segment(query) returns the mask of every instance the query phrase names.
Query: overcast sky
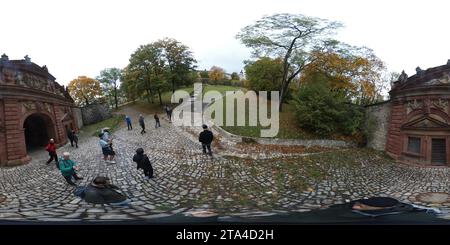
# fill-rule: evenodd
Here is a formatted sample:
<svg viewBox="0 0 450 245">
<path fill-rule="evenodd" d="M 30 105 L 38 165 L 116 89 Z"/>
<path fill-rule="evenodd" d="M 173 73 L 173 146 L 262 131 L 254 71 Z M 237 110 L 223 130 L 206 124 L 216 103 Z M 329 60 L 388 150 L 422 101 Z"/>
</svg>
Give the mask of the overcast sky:
<svg viewBox="0 0 450 245">
<path fill-rule="evenodd" d="M 161 0 L 157 1 L 142 0 L 9 0 L 0 3 L 0 54 L 5 53 L 12 59 L 22 59 L 26 54 L 38 65 L 47 65 L 50 71 L 61 84 L 66 84 L 78 75 L 97 76 L 101 69 L 109 67 L 125 67 L 131 54 L 141 45 L 166 37 L 174 38 L 189 46 L 197 59 L 199 68 L 208 69 L 214 65 L 222 66 L 227 72 L 240 71 L 243 66 L 242 61 L 249 58 L 249 51 L 234 38 L 241 28 L 254 22 L 263 16 L 278 13 L 298 13 L 342 22 L 345 26 L 335 38 L 350 44 L 370 47 L 387 65 L 389 70 L 399 72 L 404 69 L 411 76 L 418 65 L 423 69 L 444 64 L 450 59 L 450 2 L 445 0 L 429 0 L 425 1 L 407 0 L 240 0 Z"/>
</svg>

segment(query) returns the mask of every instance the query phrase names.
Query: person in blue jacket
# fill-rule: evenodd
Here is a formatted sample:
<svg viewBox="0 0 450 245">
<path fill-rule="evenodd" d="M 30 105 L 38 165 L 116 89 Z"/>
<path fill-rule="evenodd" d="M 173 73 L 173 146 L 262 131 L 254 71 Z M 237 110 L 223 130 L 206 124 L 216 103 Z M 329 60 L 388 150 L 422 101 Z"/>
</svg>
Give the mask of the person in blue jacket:
<svg viewBox="0 0 450 245">
<path fill-rule="evenodd" d="M 59 168 L 64 178 L 66 179 L 67 183 L 73 186 L 77 186 L 76 185 L 72 180 L 72 176 L 75 180 L 80 180 L 84 178 L 78 176 L 76 172 L 78 168 L 76 164 L 73 160 L 70 159 L 70 153 L 68 152 L 64 152 L 62 157 L 59 161 Z"/>
<path fill-rule="evenodd" d="M 132 130 L 132 123 L 131 119 L 127 114 L 125 118 L 127 124 L 128 130 Z"/>
</svg>

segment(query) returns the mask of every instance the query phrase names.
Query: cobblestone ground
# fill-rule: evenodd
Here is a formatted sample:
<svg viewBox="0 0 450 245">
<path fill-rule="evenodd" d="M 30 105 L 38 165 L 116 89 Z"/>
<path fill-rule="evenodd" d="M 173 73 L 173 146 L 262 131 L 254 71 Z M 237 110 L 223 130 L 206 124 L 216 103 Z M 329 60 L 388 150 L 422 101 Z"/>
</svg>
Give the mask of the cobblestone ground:
<svg viewBox="0 0 450 245">
<path fill-rule="evenodd" d="M 86 185 L 97 175 L 107 176 L 133 200 L 128 207 L 114 207 L 107 205 L 96 205 L 87 203 L 72 194 L 74 187 L 67 185 L 54 164 L 46 165 L 47 156 L 45 152 L 34 153 L 32 163 L 23 166 L 0 169 L 0 194 L 6 196 L 6 200 L 0 204 L 0 219 L 14 220 L 67 221 L 90 220 L 144 220 L 200 210 L 208 210 L 223 215 L 235 215 L 250 216 L 286 212 L 301 212 L 345 202 L 352 199 L 379 195 L 395 197 L 401 200 L 429 206 L 429 204 L 417 202 L 417 194 L 428 192 L 450 193 L 450 168 L 421 168 L 396 164 L 381 154 L 366 150 L 350 149 L 328 150 L 322 153 L 292 157 L 288 156 L 271 159 L 238 158 L 219 154 L 212 158 L 202 154 L 200 144 L 187 133 L 163 120 L 161 128 L 155 129 L 151 127 L 153 122 L 149 116 L 147 134 L 141 136 L 138 128 L 131 131 L 123 128 L 114 133 L 114 147 L 117 154 L 117 164 L 108 164 L 102 160 L 101 151 L 97 139 L 93 137 L 82 140 L 78 149 L 67 146 L 60 148 L 57 152 L 70 151 L 74 160 L 79 163 L 80 169 L 79 174 L 85 178 L 77 184 Z M 153 163 L 155 171 L 155 179 L 145 180 L 142 172 L 138 171 L 132 157 L 137 147 L 143 147 Z M 445 201 L 432 205 L 443 208 L 450 207 L 450 201 Z"/>
</svg>

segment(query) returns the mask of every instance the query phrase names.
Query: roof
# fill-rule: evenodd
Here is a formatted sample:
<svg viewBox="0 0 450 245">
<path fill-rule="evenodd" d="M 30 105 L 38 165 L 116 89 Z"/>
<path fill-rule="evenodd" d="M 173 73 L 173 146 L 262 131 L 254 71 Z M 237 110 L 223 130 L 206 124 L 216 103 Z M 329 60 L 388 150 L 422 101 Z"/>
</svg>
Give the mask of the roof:
<svg viewBox="0 0 450 245">
<path fill-rule="evenodd" d="M 450 88 L 450 59 L 449 62 L 445 65 L 430 68 L 426 70 L 421 70 L 419 66 L 416 70 L 416 74 L 410 77 L 409 77 L 403 72 L 399 77 L 398 81 L 394 82 L 393 87 L 389 93 L 393 95 L 408 91 L 415 89 L 423 89 L 446 88 L 446 89 Z"/>
</svg>

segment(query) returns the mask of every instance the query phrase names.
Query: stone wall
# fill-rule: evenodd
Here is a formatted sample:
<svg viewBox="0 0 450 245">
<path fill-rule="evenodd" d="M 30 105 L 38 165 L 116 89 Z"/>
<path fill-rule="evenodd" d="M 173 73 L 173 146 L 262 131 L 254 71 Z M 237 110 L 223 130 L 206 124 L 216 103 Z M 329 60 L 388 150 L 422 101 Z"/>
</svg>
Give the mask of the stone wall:
<svg viewBox="0 0 450 245">
<path fill-rule="evenodd" d="M 389 128 L 389 123 L 391 108 L 391 101 L 386 101 L 388 102 L 384 102 L 372 105 L 366 107 L 366 114 L 365 129 L 367 133 L 367 147 L 377 150 L 384 151 L 386 146 L 387 139 L 387 135 Z"/>
<path fill-rule="evenodd" d="M 87 125 L 96 123 L 107 119 L 112 117 L 111 109 L 109 107 L 107 103 L 102 103 L 104 104 L 94 104 L 86 106 L 82 108 L 81 109 L 82 118 L 83 122 L 83 125 Z"/>
<path fill-rule="evenodd" d="M 82 128 L 84 125 L 82 116 L 82 112 L 81 108 L 77 107 L 73 108 L 73 109 L 76 119 L 78 127 L 78 128 Z"/>
<path fill-rule="evenodd" d="M 353 147 L 357 147 L 356 143 L 336 140 L 319 139 L 313 140 L 289 139 L 269 138 L 247 137 L 232 134 L 228 132 L 220 127 L 215 125 L 209 121 L 209 125 L 212 125 L 212 128 L 219 132 L 221 136 L 225 137 L 229 140 L 236 142 L 234 143 L 241 142 L 255 142 L 259 144 L 268 145 L 273 145 L 296 146 L 300 146 L 311 147 L 315 146 L 331 148 Z"/>
</svg>

